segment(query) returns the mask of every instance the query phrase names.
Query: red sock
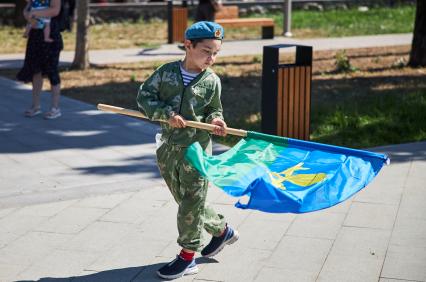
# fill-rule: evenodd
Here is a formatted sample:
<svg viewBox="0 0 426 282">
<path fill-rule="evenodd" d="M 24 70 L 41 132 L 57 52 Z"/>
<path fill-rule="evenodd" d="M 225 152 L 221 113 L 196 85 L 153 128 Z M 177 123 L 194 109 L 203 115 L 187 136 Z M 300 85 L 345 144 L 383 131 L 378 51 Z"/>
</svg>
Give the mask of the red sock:
<svg viewBox="0 0 426 282">
<path fill-rule="evenodd" d="M 224 229 L 220 235 L 218 236 L 221 237 L 225 234 L 225 233 L 227 230 L 227 224 Z"/>
<path fill-rule="evenodd" d="M 194 257 L 195 253 L 193 252 L 186 252 L 182 249 L 179 255 L 180 257 L 186 261 L 191 261 Z"/>
</svg>

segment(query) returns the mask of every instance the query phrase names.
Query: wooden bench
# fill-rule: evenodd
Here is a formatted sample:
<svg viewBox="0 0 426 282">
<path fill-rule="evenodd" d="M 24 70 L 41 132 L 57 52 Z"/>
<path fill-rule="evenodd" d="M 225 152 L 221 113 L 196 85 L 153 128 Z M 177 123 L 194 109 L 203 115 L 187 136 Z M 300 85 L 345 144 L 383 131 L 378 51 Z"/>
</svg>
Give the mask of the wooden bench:
<svg viewBox="0 0 426 282">
<path fill-rule="evenodd" d="M 273 19 L 269 18 L 239 18 L 239 10 L 238 6 L 222 6 L 222 8 L 215 14 L 216 22 L 224 27 L 238 28 L 245 27 L 257 27 L 262 26 L 262 39 L 270 39 L 274 38 L 274 23 Z"/>
<path fill-rule="evenodd" d="M 237 28 L 246 27 L 262 27 L 262 39 L 270 39 L 274 38 L 274 21 L 270 18 L 239 18 L 239 10 L 238 6 L 223 6 L 216 14 L 216 22 L 225 27 Z M 168 1 L 168 43 L 179 42 L 183 42 L 184 38 L 184 34 L 187 27 L 188 19 L 188 7 L 173 7 L 173 1 Z"/>
</svg>

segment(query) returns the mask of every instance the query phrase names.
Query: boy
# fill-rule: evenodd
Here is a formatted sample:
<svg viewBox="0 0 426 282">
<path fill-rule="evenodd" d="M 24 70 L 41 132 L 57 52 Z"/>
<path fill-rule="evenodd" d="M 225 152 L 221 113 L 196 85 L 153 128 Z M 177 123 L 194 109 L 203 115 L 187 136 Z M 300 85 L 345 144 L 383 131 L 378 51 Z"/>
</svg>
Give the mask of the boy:
<svg viewBox="0 0 426 282">
<path fill-rule="evenodd" d="M 37 17 L 32 17 L 32 22 L 27 24 L 25 29 L 24 36 L 24 37 L 28 37 L 29 33 L 32 28 L 43 29 L 44 37 L 44 41 L 49 43 L 53 42 L 53 40 L 50 36 L 51 29 L 50 26 L 51 19 L 48 17 L 43 17 L 35 18 Z M 26 1 L 31 3 L 28 6 L 29 11 L 42 10 L 48 9 L 50 6 L 50 0 L 28 0 Z"/>
<path fill-rule="evenodd" d="M 194 24 L 186 30 L 184 44 L 186 51 L 186 55 L 183 61 L 171 62 L 160 67 L 141 85 L 137 98 L 138 107 L 152 120 L 167 120 L 168 124 L 162 123 L 162 135 L 161 139 L 164 143 L 157 149 L 157 161 L 160 172 L 179 207 L 177 217 L 178 232 L 179 236 L 177 242 L 183 248 L 176 259 L 159 269 L 156 273 L 161 277 L 167 279 L 175 279 L 184 275 L 197 273 L 198 269 L 194 259 L 195 252 L 200 250 L 202 245 L 201 235 L 204 228 L 212 237 L 210 243 L 200 251 L 203 257 L 211 257 L 217 254 L 227 244 L 231 244 L 238 240 L 238 232 L 227 225 L 223 216 L 216 213 L 206 202 L 208 183 L 185 159 L 184 155 L 187 147 L 194 142 L 199 142 L 205 151 L 211 154 L 212 147 L 210 134 L 206 131 L 186 127 L 186 120 L 191 120 L 210 123 L 216 126 L 213 134 L 225 136 L 226 124 L 223 119 L 220 97 L 221 91 L 220 79 L 209 67 L 213 64 L 221 47 L 224 31 L 220 25 L 212 22 L 202 21 Z"/>
</svg>

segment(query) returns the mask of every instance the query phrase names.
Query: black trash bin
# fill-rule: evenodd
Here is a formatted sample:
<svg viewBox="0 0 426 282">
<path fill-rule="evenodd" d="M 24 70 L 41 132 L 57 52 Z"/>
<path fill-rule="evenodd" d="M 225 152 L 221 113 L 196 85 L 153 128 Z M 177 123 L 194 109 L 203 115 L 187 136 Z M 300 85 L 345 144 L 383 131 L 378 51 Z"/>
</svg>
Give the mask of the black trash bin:
<svg viewBox="0 0 426 282">
<path fill-rule="evenodd" d="M 261 114 L 262 116 L 261 129 L 263 133 L 276 135 L 305 140 L 309 140 L 310 128 L 310 114 L 311 92 L 312 70 L 312 46 L 292 45 L 281 44 L 277 45 L 264 46 L 263 53 L 262 78 L 262 99 Z M 279 51 L 283 48 L 295 48 L 296 48 L 295 60 L 294 64 L 280 64 L 279 59 Z"/>
</svg>

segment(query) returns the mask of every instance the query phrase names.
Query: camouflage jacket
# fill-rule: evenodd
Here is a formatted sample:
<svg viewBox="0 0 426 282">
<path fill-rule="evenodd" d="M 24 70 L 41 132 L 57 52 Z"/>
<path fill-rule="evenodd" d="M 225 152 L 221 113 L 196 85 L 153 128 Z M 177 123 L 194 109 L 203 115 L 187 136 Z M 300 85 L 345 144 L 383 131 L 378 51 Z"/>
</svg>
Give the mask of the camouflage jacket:
<svg viewBox="0 0 426 282">
<path fill-rule="evenodd" d="M 221 86 L 219 77 L 209 68 L 199 74 L 190 84 L 185 87 L 180 70 L 180 60 L 162 65 L 141 85 L 137 97 L 137 103 L 140 110 L 152 120 L 168 120 L 173 113 L 179 114 L 187 120 L 209 123 L 215 118 L 223 119 L 221 100 L 220 102 Z M 170 127 L 167 123 L 161 123 L 162 131 L 162 138 L 165 143 L 186 147 L 198 140 L 204 148 L 210 141 L 210 135 L 207 131 L 187 127 L 182 129 L 174 128 Z"/>
</svg>

